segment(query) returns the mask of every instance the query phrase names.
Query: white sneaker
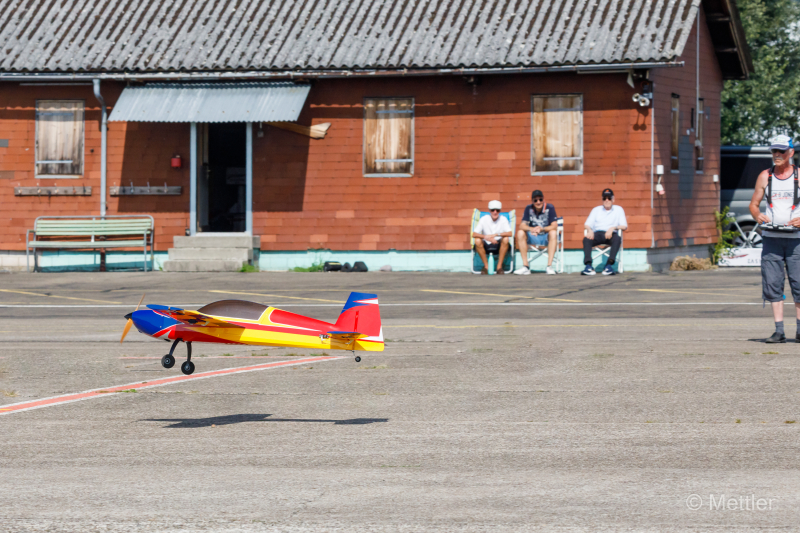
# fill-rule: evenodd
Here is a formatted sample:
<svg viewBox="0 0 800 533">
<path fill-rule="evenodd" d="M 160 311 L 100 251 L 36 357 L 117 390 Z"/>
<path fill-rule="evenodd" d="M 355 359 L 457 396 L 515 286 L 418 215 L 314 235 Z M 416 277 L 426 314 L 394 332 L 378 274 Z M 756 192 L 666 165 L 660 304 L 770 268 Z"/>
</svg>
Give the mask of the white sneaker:
<svg viewBox="0 0 800 533">
<path fill-rule="evenodd" d="M 527 267 L 523 265 L 514 271 L 514 274 L 519 275 L 530 275 L 531 273 L 529 267 Z"/>
<path fill-rule="evenodd" d="M 557 272 L 551 267 L 553 266 L 547 266 L 546 270 L 546 274 L 549 275 L 555 275 Z"/>
</svg>

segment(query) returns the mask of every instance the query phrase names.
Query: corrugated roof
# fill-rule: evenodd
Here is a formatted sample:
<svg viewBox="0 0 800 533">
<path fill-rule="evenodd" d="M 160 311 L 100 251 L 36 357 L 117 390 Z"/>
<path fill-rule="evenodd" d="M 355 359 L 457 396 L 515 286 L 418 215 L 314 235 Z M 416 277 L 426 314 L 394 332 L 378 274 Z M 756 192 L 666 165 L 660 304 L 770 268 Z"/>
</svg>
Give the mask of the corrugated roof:
<svg viewBox="0 0 800 533">
<path fill-rule="evenodd" d="M 670 61 L 683 52 L 700 0 L 280 0 L 0 0 L 0 72 L 137 72 L 439 68 L 456 67 L 515 67 L 601 63 Z"/>
<path fill-rule="evenodd" d="M 162 122 L 252 122 L 297 121 L 310 89 L 310 85 L 298 85 L 287 82 L 259 83 L 178 84 L 155 83 L 140 87 L 125 87 L 108 120 L 113 121 Z"/>
</svg>

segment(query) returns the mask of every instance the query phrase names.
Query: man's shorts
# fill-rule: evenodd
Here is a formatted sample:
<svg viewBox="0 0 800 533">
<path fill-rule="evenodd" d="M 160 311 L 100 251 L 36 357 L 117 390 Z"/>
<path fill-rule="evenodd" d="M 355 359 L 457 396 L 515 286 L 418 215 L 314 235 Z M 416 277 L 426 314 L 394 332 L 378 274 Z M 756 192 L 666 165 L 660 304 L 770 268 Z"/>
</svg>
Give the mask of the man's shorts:
<svg viewBox="0 0 800 533">
<path fill-rule="evenodd" d="M 485 240 L 483 241 L 484 249 L 487 253 L 496 254 L 498 254 L 500 249 L 500 241 L 491 243 L 491 244 L 487 243 Z"/>
<path fill-rule="evenodd" d="M 800 238 L 779 238 L 764 236 L 761 260 L 763 299 L 769 302 L 780 302 L 783 298 L 785 278 L 785 273 L 788 273 L 790 288 L 795 302 L 800 302 Z"/>
<path fill-rule="evenodd" d="M 549 234 L 547 232 L 536 235 L 529 231 L 527 232 L 528 244 L 538 246 L 545 246 L 548 244 L 548 240 Z"/>
</svg>

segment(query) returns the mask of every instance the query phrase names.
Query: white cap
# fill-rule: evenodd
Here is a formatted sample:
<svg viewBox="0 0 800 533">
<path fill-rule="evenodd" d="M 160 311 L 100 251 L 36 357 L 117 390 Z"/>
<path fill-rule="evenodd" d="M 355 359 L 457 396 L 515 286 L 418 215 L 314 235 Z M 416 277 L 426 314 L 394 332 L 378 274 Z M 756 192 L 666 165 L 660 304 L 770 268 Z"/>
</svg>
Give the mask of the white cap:
<svg viewBox="0 0 800 533">
<path fill-rule="evenodd" d="M 786 135 L 778 135 L 771 139 L 770 148 L 772 149 L 785 150 L 793 148 L 793 142 L 792 138 Z"/>
<path fill-rule="evenodd" d="M 489 210 L 496 209 L 502 209 L 502 205 L 500 201 L 496 200 L 493 200 L 489 202 L 488 207 Z"/>
</svg>

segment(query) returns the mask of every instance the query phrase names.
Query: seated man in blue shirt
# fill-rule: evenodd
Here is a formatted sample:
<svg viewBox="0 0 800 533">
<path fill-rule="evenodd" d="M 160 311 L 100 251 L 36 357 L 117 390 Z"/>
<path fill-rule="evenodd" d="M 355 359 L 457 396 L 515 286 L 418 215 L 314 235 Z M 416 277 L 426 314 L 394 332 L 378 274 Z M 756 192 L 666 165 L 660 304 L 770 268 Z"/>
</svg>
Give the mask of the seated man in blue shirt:
<svg viewBox="0 0 800 533">
<path fill-rule="evenodd" d="M 620 229 L 624 231 L 628 228 L 624 211 L 622 207 L 614 205 L 614 195 L 612 190 L 608 188 L 602 192 L 602 205 L 594 208 L 585 222 L 585 237 L 583 241 L 585 269 L 580 274 L 585 275 L 596 275 L 592 265 L 591 251 L 593 246 L 610 244 L 611 249 L 607 263 L 603 271 L 603 275 L 615 275 L 614 266 L 616 260 L 616 256 L 621 245 L 621 238 L 616 231 Z"/>
<path fill-rule="evenodd" d="M 534 190 L 532 194 L 532 204 L 526 207 L 517 234 L 517 246 L 520 253 L 523 265 L 513 272 L 518 275 L 530 275 L 528 256 L 528 245 L 547 246 L 548 250 L 548 262 L 546 270 L 547 274 L 557 274 L 552 266 L 557 244 L 557 216 L 553 204 L 545 203 L 542 191 Z"/>
</svg>

